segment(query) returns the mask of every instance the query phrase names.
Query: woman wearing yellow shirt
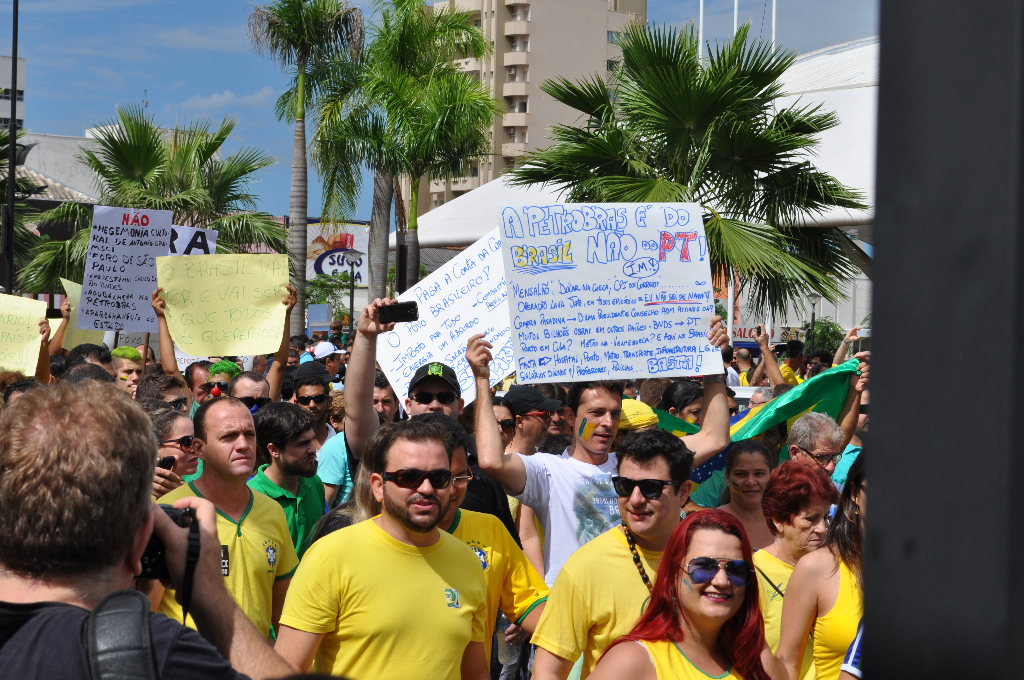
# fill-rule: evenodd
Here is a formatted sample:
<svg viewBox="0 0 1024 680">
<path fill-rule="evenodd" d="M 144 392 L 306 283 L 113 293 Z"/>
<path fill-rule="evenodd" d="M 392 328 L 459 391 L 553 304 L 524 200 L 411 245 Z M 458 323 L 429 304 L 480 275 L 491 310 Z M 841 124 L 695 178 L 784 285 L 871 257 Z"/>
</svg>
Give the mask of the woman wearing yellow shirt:
<svg viewBox="0 0 1024 680">
<path fill-rule="evenodd" d="M 768 680 L 776 674 L 775 662 L 765 643 L 757 590 L 753 585 L 752 549 L 742 525 L 736 517 L 716 508 L 691 514 L 674 529 L 663 556 L 649 605 L 632 632 L 610 646 L 590 676 L 591 680 L 706 680 L 710 678 L 737 680 Z"/>
<path fill-rule="evenodd" d="M 765 520 L 774 537 L 772 544 L 754 553 L 753 562 L 757 571 L 761 608 L 765 623 L 766 642 L 773 653 L 777 652 L 780 639 L 783 603 L 794 568 L 802 557 L 824 545 L 828 523 L 829 509 L 839 496 L 829 478 L 818 468 L 787 460 L 772 472 L 765 487 L 761 502 Z M 812 643 L 807 639 L 799 677 L 804 680 L 814 677 Z"/>
<path fill-rule="evenodd" d="M 852 466 L 842 492 L 835 517 L 826 535 L 825 549 L 811 552 L 799 561 L 792 575 L 783 605 L 781 633 L 777 656 L 785 680 L 797 679 L 807 639 L 813 628 L 813 654 L 817 680 L 838 680 L 844 656 L 856 635 L 863 608 L 862 579 L 862 554 L 866 493 L 865 452 L 862 451 Z"/>
</svg>

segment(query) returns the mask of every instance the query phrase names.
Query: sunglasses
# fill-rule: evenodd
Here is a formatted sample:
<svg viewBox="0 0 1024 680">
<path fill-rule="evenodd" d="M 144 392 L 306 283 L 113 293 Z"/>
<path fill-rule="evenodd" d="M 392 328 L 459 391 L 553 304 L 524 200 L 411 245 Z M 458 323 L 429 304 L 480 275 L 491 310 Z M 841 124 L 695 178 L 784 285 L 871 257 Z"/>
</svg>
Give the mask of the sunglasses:
<svg viewBox="0 0 1024 680">
<path fill-rule="evenodd" d="M 229 388 L 229 383 L 221 381 L 222 382 L 207 382 L 202 385 L 202 388 L 208 395 L 214 387 L 219 388 L 221 395 L 226 395 Z"/>
<path fill-rule="evenodd" d="M 249 409 L 251 413 L 254 413 L 260 409 L 272 403 L 272 399 L 265 397 L 250 397 L 240 397 L 239 400 Z"/>
<path fill-rule="evenodd" d="M 749 583 L 753 576 L 753 566 L 745 560 L 734 560 L 718 559 L 710 557 L 698 557 L 693 559 L 687 564 L 686 569 L 693 583 L 698 584 L 708 583 L 714 579 L 720 569 L 724 570 L 729 581 L 733 586 L 744 587 Z"/>
<path fill-rule="evenodd" d="M 184 451 L 188 451 L 192 448 L 195 437 L 191 435 L 187 435 L 180 438 L 172 440 L 161 441 L 160 445 L 176 445 Z"/>
<path fill-rule="evenodd" d="M 452 481 L 452 475 L 450 470 L 442 469 L 427 471 L 415 469 L 402 469 L 392 473 L 388 472 L 382 473 L 382 477 L 385 482 L 390 481 L 402 488 L 409 489 L 418 489 L 425 479 L 430 481 L 431 486 L 436 489 L 448 488 Z"/>
<path fill-rule="evenodd" d="M 308 405 L 312 402 L 319 405 L 324 403 L 328 398 L 328 394 L 317 394 L 319 395 L 305 396 L 296 396 L 296 402 L 301 405 Z"/>
<path fill-rule="evenodd" d="M 515 421 L 512 419 L 506 419 L 497 422 L 502 431 L 509 432 L 515 430 Z"/>
<path fill-rule="evenodd" d="M 187 403 L 187 398 L 183 398 L 175 399 L 171 401 L 165 403 L 169 404 L 174 410 L 183 411 Z"/>
<path fill-rule="evenodd" d="M 838 464 L 844 454 L 842 452 L 834 454 L 813 454 L 806 450 L 800 447 L 796 447 L 806 455 L 815 460 L 818 465 L 823 467 L 824 466 L 831 462 Z"/>
<path fill-rule="evenodd" d="M 671 485 L 677 488 L 681 485 L 681 482 L 668 481 L 655 479 L 634 480 L 626 477 L 617 476 L 612 478 L 613 486 L 618 496 L 627 498 L 631 496 L 635 488 L 639 485 L 642 496 L 649 500 L 653 500 L 657 499 L 661 496 L 666 485 Z"/>
<path fill-rule="evenodd" d="M 435 399 L 441 404 L 446 405 L 455 401 L 459 397 L 456 393 L 449 391 L 434 393 L 422 391 L 411 395 L 412 399 L 421 404 L 426 405 L 432 403 Z"/>
<path fill-rule="evenodd" d="M 475 477 L 471 469 L 467 469 L 466 473 L 462 475 L 453 476 L 451 481 L 455 484 L 459 486 L 464 486 Z"/>
</svg>

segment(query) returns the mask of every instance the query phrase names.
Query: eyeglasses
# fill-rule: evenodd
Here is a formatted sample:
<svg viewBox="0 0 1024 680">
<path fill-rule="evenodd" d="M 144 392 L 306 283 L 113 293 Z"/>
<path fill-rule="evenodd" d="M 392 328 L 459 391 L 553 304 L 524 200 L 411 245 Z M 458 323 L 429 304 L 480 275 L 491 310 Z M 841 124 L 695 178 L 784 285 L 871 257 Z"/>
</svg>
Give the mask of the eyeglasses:
<svg viewBox="0 0 1024 680">
<path fill-rule="evenodd" d="M 318 405 L 324 403 L 328 398 L 328 394 L 317 394 L 319 395 L 305 396 L 296 396 L 297 403 L 301 405 L 308 405 L 312 402 L 318 404 Z"/>
<path fill-rule="evenodd" d="M 222 395 L 226 394 L 229 388 L 229 383 L 221 381 L 219 382 L 209 382 L 202 384 L 202 388 L 208 395 L 215 386 L 220 390 L 220 394 Z"/>
<path fill-rule="evenodd" d="M 543 422 L 550 422 L 552 416 L 551 412 L 545 411 L 531 411 L 524 414 L 524 417 L 528 416 L 532 416 L 540 418 Z"/>
<path fill-rule="evenodd" d="M 171 401 L 165 403 L 169 404 L 174 410 L 183 411 L 187 403 L 187 398 L 183 398 L 175 399 Z"/>
<path fill-rule="evenodd" d="M 395 472 L 382 472 L 382 477 L 385 482 L 390 481 L 402 488 L 411 489 L 418 489 L 426 478 L 429 482 L 434 489 L 446 488 L 452 483 L 452 473 L 447 469 L 425 471 L 416 469 L 402 469 Z"/>
<path fill-rule="evenodd" d="M 515 421 L 512 419 L 506 419 L 497 422 L 502 431 L 509 432 L 515 430 Z"/>
<path fill-rule="evenodd" d="M 160 442 L 161 446 L 166 445 L 175 445 L 184 451 L 188 451 L 191 450 L 195 437 L 191 435 L 187 435 L 177 439 L 162 441 Z"/>
<path fill-rule="evenodd" d="M 260 409 L 272 403 L 272 399 L 265 397 L 250 397 L 240 397 L 239 400 L 249 409 L 251 413 L 254 413 Z"/>
<path fill-rule="evenodd" d="M 459 486 L 464 486 L 468 484 L 474 477 L 473 473 L 471 469 L 467 469 L 467 471 L 465 474 L 452 477 L 452 482 Z"/>
<path fill-rule="evenodd" d="M 631 496 L 634 489 L 639 485 L 642 496 L 649 500 L 654 500 L 660 498 L 666 485 L 671 485 L 678 488 L 681 482 L 669 481 L 654 479 L 635 480 L 625 477 L 617 476 L 612 478 L 612 482 L 615 490 L 618 496 L 626 498 Z"/>
<path fill-rule="evenodd" d="M 459 397 L 456 393 L 449 391 L 434 393 L 423 391 L 411 395 L 413 400 L 420 404 L 427 405 L 431 403 L 436 399 L 441 404 L 446 405 L 455 401 Z"/>
<path fill-rule="evenodd" d="M 691 560 L 687 565 L 686 570 L 690 577 L 692 582 L 696 584 L 701 584 L 713 581 L 719 570 L 724 569 L 729 582 L 735 586 L 740 587 L 746 586 L 753 577 L 753 566 L 745 560 L 734 560 L 718 559 L 710 557 L 698 557 Z"/>
<path fill-rule="evenodd" d="M 814 460 L 818 465 L 823 467 L 830 462 L 837 464 L 841 459 L 844 453 L 840 452 L 835 454 L 813 454 L 799 446 L 797 448 L 806 455 Z"/>
</svg>

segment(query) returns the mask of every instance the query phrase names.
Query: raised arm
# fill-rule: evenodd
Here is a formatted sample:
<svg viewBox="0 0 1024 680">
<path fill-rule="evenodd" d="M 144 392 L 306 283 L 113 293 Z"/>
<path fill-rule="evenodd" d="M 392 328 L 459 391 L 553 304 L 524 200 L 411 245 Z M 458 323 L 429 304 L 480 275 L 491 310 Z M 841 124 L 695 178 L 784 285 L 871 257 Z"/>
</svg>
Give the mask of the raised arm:
<svg viewBox="0 0 1024 680">
<path fill-rule="evenodd" d="M 871 353 L 866 351 L 855 355 L 861 362 L 858 367 L 861 375 L 852 375 L 846 400 L 837 420 L 843 432 L 844 439 L 843 444 L 844 448 L 852 439 L 855 433 L 859 418 L 861 396 L 869 383 L 869 366 L 868 361 Z"/>
<path fill-rule="evenodd" d="M 63 350 L 62 346 L 69 323 L 71 307 L 66 296 L 60 308 L 62 319 L 57 330 L 52 336 L 48 345 L 48 354 L 52 356 L 61 354 Z"/>
<path fill-rule="evenodd" d="M 727 447 L 730 441 L 730 420 L 725 382 L 707 383 L 704 389 L 704 405 L 703 409 L 705 413 L 700 432 L 682 437 L 683 442 L 694 454 L 694 467 L 701 464 Z M 728 343 L 728 334 L 719 315 L 712 318 L 708 339 L 710 344 L 715 347 L 720 347 Z"/>
<path fill-rule="evenodd" d="M 861 328 L 856 326 L 846 334 L 834 356 L 832 364 L 833 366 L 838 365 L 845 360 L 847 352 L 851 343 L 859 339 L 857 333 Z"/>
<path fill-rule="evenodd" d="M 151 294 L 151 303 L 158 322 L 158 333 L 161 365 L 167 375 L 180 376 L 184 382 L 184 377 L 178 368 L 175 353 L 174 343 L 169 331 L 165 316 L 166 301 L 161 297 L 162 288 L 158 288 Z M 192 401 L 191 390 L 185 390 L 190 408 Z"/>
<path fill-rule="evenodd" d="M 518 495 L 524 491 L 527 479 L 526 467 L 518 453 L 505 453 L 501 444 L 497 423 L 492 408 L 479 403 L 482 396 L 490 394 L 489 378 L 490 374 L 489 364 L 492 360 L 491 345 L 481 333 L 471 337 L 467 344 L 466 358 L 474 375 L 477 395 L 478 406 L 475 410 L 475 420 L 478 451 L 478 459 L 481 469 L 489 476 L 497 480 L 511 494 Z M 483 446 L 485 440 L 489 445 Z"/>
<path fill-rule="evenodd" d="M 361 459 L 362 447 L 381 422 L 373 406 L 373 390 L 375 374 L 377 337 L 382 333 L 393 330 L 395 323 L 385 324 L 380 323 L 378 315 L 381 307 L 390 305 L 395 300 L 377 299 L 362 309 L 357 323 L 351 356 L 349 360 L 346 376 L 346 409 L 345 436 L 348 449 L 355 459 Z"/>
<path fill-rule="evenodd" d="M 40 347 L 35 374 L 35 380 L 46 383 L 50 382 L 50 373 L 48 343 L 51 331 L 48 319 L 44 318 L 39 321 L 40 343 Z"/>
<path fill-rule="evenodd" d="M 284 285 L 288 292 L 282 303 L 286 308 L 281 344 L 275 354 L 273 363 L 268 372 L 267 377 L 271 399 L 275 401 L 280 400 L 284 377 L 284 369 L 287 363 L 290 334 L 290 315 L 297 301 L 296 289 L 289 284 Z"/>
<path fill-rule="evenodd" d="M 760 324 L 755 339 L 761 351 L 762 360 L 757 368 L 759 369 L 763 366 L 769 380 L 770 386 L 774 387 L 785 382 L 775 356 L 772 352 L 769 345 L 770 335 Z M 751 380 L 750 384 L 755 385 Z M 758 387 L 759 383 L 755 383 Z"/>
</svg>

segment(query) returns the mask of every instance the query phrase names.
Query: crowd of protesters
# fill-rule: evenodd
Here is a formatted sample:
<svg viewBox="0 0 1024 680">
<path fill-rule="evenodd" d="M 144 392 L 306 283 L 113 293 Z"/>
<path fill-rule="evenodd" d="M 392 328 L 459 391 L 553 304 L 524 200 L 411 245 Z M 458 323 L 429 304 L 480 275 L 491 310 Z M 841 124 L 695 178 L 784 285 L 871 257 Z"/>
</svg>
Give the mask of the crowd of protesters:
<svg viewBox="0 0 1024 680">
<path fill-rule="evenodd" d="M 333 328 L 330 338 L 316 343 L 285 326 L 278 351 L 263 357 L 209 357 L 179 370 L 158 289 L 151 300 L 159 324 L 158 354 L 149 347 L 62 346 L 70 317 L 66 304 L 56 333 L 40 322 L 40 362 L 35 378 L 0 373 L 0 523 L 0 667 L 13 678 L 106 678 L 102 622 L 137 614 L 134 642 L 126 642 L 116 663 L 141 662 L 155 678 L 273 678 L 313 672 L 360 680 L 514 680 L 724 678 L 791 680 L 861 677 L 862 551 L 866 501 L 867 357 L 861 354 L 837 418 L 813 411 L 773 425 L 752 438 L 732 442 L 731 421 L 743 417 L 731 386 L 756 386 L 748 407 L 754 412 L 844 360 L 856 328 L 835 354 L 817 352 L 808 360 L 801 342 L 789 342 L 781 362 L 760 333 L 760 358 L 732 348 L 718 316 L 708 330 L 709 342 L 722 350 L 725 374 L 688 378 L 493 386 L 491 345 L 483 334 L 470 338 L 465 353 L 478 396 L 468 405 L 453 367 L 426 362 L 397 391 L 375 361 L 378 336 L 394 328 L 378 319 L 386 299 L 365 306 L 349 338 Z M 151 535 L 160 539 L 166 575 L 144 579 Z M 661 413 L 684 420 L 696 431 L 682 436 L 659 426 Z M 154 502 L 193 513 L 184 527 Z M 694 469 L 720 466 L 697 485 Z M 289 313 L 297 298 L 291 289 L 283 302 Z"/>
</svg>

